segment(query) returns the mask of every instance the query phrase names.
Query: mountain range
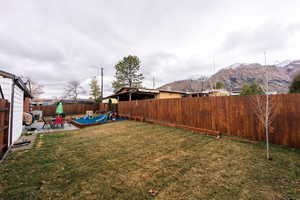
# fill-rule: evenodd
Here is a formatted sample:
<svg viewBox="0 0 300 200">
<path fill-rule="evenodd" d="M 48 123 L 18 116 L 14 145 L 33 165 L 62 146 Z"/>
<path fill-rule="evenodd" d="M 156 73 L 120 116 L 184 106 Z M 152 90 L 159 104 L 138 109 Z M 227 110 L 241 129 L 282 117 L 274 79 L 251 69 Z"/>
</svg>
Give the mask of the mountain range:
<svg viewBox="0 0 300 200">
<path fill-rule="evenodd" d="M 196 79 L 189 79 L 176 81 L 163 85 L 159 89 L 171 90 L 176 91 L 187 91 L 192 92 L 204 90 L 212 87 L 218 82 L 223 82 L 226 89 L 237 88 L 242 88 L 244 84 L 250 84 L 254 82 L 263 85 L 266 81 L 267 73 L 268 75 L 270 90 L 276 92 L 280 93 L 284 93 L 288 92 L 288 88 L 296 74 L 300 72 L 300 60 L 288 61 L 288 60 L 277 64 L 265 66 L 258 63 L 237 63 L 224 68 L 220 70 L 216 73 L 209 77 L 200 77 Z"/>
</svg>

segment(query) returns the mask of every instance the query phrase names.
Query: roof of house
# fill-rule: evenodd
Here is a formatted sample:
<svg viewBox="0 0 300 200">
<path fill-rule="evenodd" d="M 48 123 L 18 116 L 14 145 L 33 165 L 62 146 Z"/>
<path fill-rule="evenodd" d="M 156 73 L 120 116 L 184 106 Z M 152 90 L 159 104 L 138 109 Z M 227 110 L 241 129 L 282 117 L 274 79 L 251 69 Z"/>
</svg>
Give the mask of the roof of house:
<svg viewBox="0 0 300 200">
<path fill-rule="evenodd" d="M 183 94 L 187 94 L 186 92 L 180 91 L 164 90 L 156 89 L 140 88 L 127 87 L 123 87 L 119 89 L 114 93 L 116 94 L 113 94 L 104 98 L 105 99 L 115 97 L 122 94 L 131 93 L 142 93 L 155 94 L 159 94 L 160 92 L 175 93 Z"/>
<path fill-rule="evenodd" d="M 78 102 L 83 103 L 95 103 L 95 101 L 91 99 L 76 99 L 78 100 L 70 99 L 61 99 L 63 100 L 59 100 L 63 103 L 80 103 Z"/>
<path fill-rule="evenodd" d="M 13 74 L 6 72 L 2 70 L 0 70 L 0 75 L 6 78 L 14 79 L 16 76 Z"/>
<path fill-rule="evenodd" d="M 143 88 L 136 88 L 125 87 L 118 89 L 115 93 L 104 98 L 102 99 L 112 98 L 123 94 L 134 93 L 151 94 L 158 94 L 159 92 L 159 90 Z"/>
<path fill-rule="evenodd" d="M 27 86 L 20 77 L 17 76 L 8 72 L 6 72 L 2 70 L 0 70 L 0 76 L 2 76 L 6 78 L 13 79 L 16 85 L 17 84 L 24 92 L 24 94 L 26 97 L 33 98 L 31 93 L 29 89 L 28 90 Z"/>
<path fill-rule="evenodd" d="M 232 88 L 231 91 L 234 92 L 240 92 L 244 89 L 242 88 Z"/>
<path fill-rule="evenodd" d="M 159 89 L 160 92 L 175 93 L 182 94 L 189 94 L 189 92 L 182 91 L 170 90 L 163 90 Z"/>
<path fill-rule="evenodd" d="M 191 92 L 187 92 L 187 94 L 207 94 L 210 92 L 207 90 L 203 91 L 199 91 Z"/>
<path fill-rule="evenodd" d="M 228 91 L 224 89 L 209 89 L 207 90 L 195 92 L 187 92 L 187 94 L 202 94 L 217 93 L 228 93 Z"/>
<path fill-rule="evenodd" d="M 128 87 L 123 87 L 119 89 L 114 93 L 116 94 L 128 92 L 138 92 L 136 91 L 144 92 L 155 93 L 159 93 L 159 90 L 153 89 L 142 88 Z"/>
</svg>

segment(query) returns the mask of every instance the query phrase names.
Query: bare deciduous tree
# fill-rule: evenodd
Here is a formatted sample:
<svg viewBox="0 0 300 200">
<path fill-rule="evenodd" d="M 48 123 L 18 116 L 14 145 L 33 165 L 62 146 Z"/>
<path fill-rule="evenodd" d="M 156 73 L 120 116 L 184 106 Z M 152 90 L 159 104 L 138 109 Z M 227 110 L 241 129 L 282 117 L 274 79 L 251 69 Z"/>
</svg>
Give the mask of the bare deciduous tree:
<svg viewBox="0 0 300 200">
<path fill-rule="evenodd" d="M 278 112 L 278 107 L 276 102 L 274 96 L 266 95 L 252 95 L 254 96 L 250 96 L 252 107 L 253 105 L 253 110 L 259 122 L 262 126 L 264 129 L 266 139 L 267 153 L 267 159 L 270 159 L 269 142 L 269 137 L 270 133 L 273 133 L 274 129 L 274 127 L 272 126 L 274 119 L 276 116 Z"/>
<path fill-rule="evenodd" d="M 43 91 L 44 86 L 35 81 L 34 82 L 31 78 L 27 77 L 23 77 L 21 78 L 26 80 L 26 84 L 31 93 L 31 95 L 35 98 L 37 98 L 44 93 L 44 89 Z"/>
<path fill-rule="evenodd" d="M 266 53 L 265 56 L 265 67 L 264 65 L 265 73 L 265 84 L 259 86 L 263 89 L 264 95 L 256 95 L 250 96 L 251 102 L 253 106 L 253 110 L 257 118 L 264 128 L 265 135 L 266 139 L 267 155 L 267 159 L 270 159 L 269 142 L 269 134 L 273 132 L 274 128 L 272 127 L 272 123 L 274 119 L 278 112 L 278 107 L 276 102 L 274 96 L 270 96 L 269 85 L 269 69 L 273 66 L 267 66 L 266 63 Z"/>
<path fill-rule="evenodd" d="M 75 100 L 76 101 L 77 101 L 79 93 L 80 94 L 84 94 L 85 92 L 85 90 L 80 86 L 80 82 L 76 80 L 72 80 L 74 81 L 69 81 L 66 85 L 64 91 L 64 95 L 62 95 L 66 98 L 70 98 Z"/>
</svg>

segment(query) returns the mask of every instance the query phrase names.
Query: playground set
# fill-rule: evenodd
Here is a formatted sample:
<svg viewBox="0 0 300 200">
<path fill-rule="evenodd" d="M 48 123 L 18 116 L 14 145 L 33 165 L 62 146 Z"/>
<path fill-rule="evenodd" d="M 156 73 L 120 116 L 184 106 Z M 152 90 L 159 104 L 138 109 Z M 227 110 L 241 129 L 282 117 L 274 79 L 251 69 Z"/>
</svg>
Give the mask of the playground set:
<svg viewBox="0 0 300 200">
<path fill-rule="evenodd" d="M 79 128 L 80 128 L 97 125 L 107 123 L 113 122 L 127 120 L 124 118 L 119 118 L 117 114 L 118 113 L 112 112 L 111 111 L 104 114 L 101 114 L 97 116 L 93 116 L 93 114 L 91 114 L 87 113 L 84 117 L 80 118 L 76 118 L 71 121 L 71 123 Z"/>
</svg>

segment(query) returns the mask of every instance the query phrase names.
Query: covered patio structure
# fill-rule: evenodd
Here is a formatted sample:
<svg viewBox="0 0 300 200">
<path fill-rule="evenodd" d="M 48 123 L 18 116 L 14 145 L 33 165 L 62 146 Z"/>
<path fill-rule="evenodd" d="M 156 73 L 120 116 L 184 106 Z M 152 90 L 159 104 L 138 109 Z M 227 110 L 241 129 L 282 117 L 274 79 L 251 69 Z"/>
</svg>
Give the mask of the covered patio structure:
<svg viewBox="0 0 300 200">
<path fill-rule="evenodd" d="M 122 88 L 119 90 L 114 94 L 105 98 L 106 99 L 112 98 L 116 98 L 119 101 L 125 101 L 138 100 L 149 99 L 153 99 L 159 94 L 159 90 L 152 89 L 134 88 Z"/>
</svg>

